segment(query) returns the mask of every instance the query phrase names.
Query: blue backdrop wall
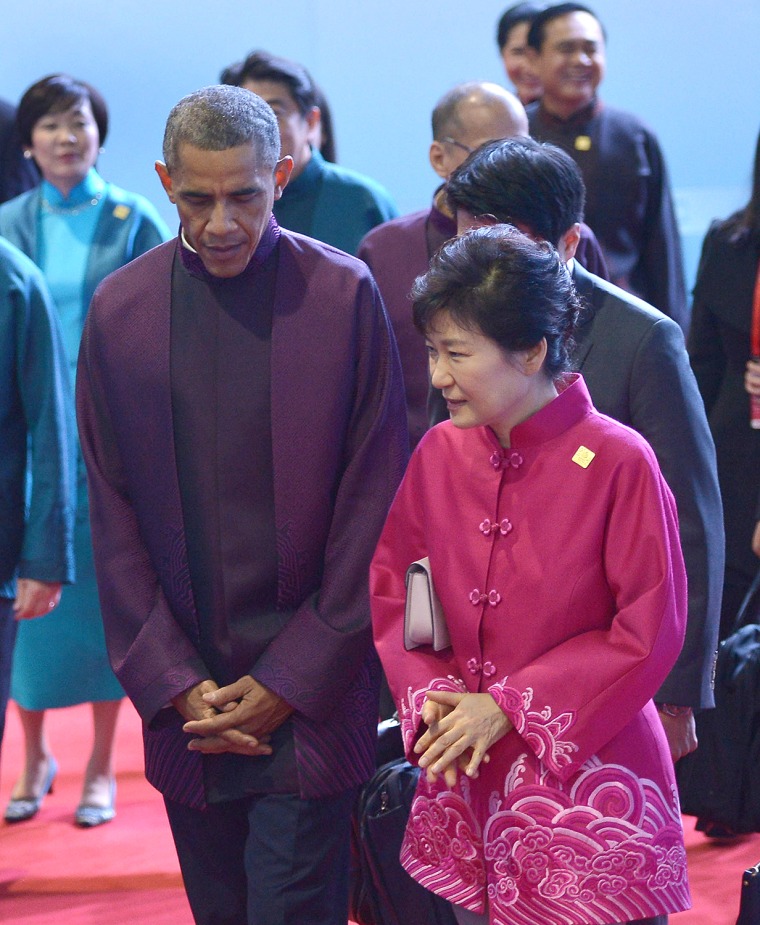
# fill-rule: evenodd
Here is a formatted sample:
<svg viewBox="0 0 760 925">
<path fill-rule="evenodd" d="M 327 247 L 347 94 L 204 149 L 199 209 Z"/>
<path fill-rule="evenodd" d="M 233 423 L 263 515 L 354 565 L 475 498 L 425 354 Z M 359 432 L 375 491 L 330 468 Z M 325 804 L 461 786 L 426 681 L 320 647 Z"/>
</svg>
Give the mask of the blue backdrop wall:
<svg viewBox="0 0 760 925">
<path fill-rule="evenodd" d="M 0 94 L 14 102 L 31 82 L 48 73 L 64 69 L 97 85 L 111 108 L 112 132 L 99 165 L 103 176 L 153 199 L 173 228 L 176 220 L 151 167 L 159 155 L 164 121 L 171 106 L 185 93 L 217 81 L 221 68 L 258 46 L 302 61 L 322 86 L 334 110 L 340 162 L 376 177 L 390 190 L 403 212 L 425 207 L 437 180 L 428 165 L 429 115 L 436 100 L 454 84 L 471 78 L 506 82 L 493 38 L 498 17 L 509 2 L 487 0 L 465 3 L 452 0 L 364 0 L 292 0 L 287 4 L 241 0 L 132 0 L 35 0 L 3 5 Z M 755 140 L 760 126 L 760 83 L 756 68 L 760 13 L 758 0 L 735 0 L 719 7 L 711 0 L 599 0 L 591 3 L 608 30 L 608 72 L 601 94 L 612 104 L 635 111 L 656 130 L 664 148 L 677 201 L 689 282 L 693 280 L 701 239 L 711 218 L 727 214 L 747 199 Z"/>
</svg>

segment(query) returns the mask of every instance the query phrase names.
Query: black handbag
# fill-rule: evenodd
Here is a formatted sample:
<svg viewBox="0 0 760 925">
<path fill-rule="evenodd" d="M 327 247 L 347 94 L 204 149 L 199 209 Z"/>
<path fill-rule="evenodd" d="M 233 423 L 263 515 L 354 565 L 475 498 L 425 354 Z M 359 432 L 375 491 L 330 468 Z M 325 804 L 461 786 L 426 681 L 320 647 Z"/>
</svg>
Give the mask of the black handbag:
<svg viewBox="0 0 760 925">
<path fill-rule="evenodd" d="M 760 756 L 760 589 L 760 572 L 745 598 L 736 620 L 734 631 L 720 645 L 716 669 L 714 709 L 701 712 L 696 717 L 698 749 L 675 764 L 682 811 L 727 828 L 737 834 L 760 831 L 760 789 L 755 781 Z"/>
<path fill-rule="evenodd" d="M 381 766 L 361 791 L 354 816 L 350 902 L 350 918 L 361 925 L 457 925 L 450 903 L 421 886 L 401 866 L 399 858 L 403 837 L 420 771 L 403 758 Z"/>
<path fill-rule="evenodd" d="M 760 925 L 760 863 L 744 872 L 742 879 L 740 910 L 736 925 Z"/>
</svg>

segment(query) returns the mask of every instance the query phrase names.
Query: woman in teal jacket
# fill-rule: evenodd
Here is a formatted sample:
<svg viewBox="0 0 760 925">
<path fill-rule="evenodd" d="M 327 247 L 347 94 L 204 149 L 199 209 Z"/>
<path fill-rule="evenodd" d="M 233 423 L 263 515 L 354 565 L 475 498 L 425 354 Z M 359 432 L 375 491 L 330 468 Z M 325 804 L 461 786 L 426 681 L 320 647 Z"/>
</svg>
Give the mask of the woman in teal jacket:
<svg viewBox="0 0 760 925">
<path fill-rule="evenodd" d="M 94 167 L 107 133 L 108 117 L 105 101 L 94 87 L 59 73 L 39 80 L 24 93 L 17 111 L 17 121 L 25 156 L 34 159 L 44 180 L 39 187 L 0 206 L 0 233 L 27 254 L 43 271 L 58 312 L 73 383 L 82 328 L 92 294 L 102 278 L 169 237 L 168 230 L 149 201 L 104 181 Z M 94 742 L 75 819 L 80 826 L 95 826 L 113 819 L 115 791 L 112 754 L 117 717 L 123 692 L 108 664 L 92 561 L 86 481 L 80 455 L 77 474 L 77 513 L 75 529 L 76 582 L 53 615 L 34 621 L 25 621 L 19 628 L 12 672 L 11 695 L 18 705 L 26 743 L 26 765 L 15 785 L 4 818 L 15 823 L 34 817 L 52 785 L 58 766 L 45 737 L 45 709 L 89 702 L 93 704 Z"/>
</svg>

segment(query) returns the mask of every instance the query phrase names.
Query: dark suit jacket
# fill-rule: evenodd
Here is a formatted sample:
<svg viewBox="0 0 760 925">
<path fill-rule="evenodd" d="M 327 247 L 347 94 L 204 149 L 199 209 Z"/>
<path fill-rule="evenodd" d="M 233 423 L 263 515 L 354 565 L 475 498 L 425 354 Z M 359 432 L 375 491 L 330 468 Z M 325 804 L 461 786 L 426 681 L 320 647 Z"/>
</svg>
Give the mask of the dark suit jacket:
<svg viewBox="0 0 760 925">
<path fill-rule="evenodd" d="M 601 242 L 610 271 L 609 278 L 673 318 L 686 330 L 689 322 L 689 310 L 684 277 L 680 237 L 666 164 L 656 135 L 637 117 L 596 100 L 566 120 L 553 117 L 538 101 L 527 107 L 531 136 L 542 142 L 550 142 L 564 149 L 579 165 L 586 189 L 585 218 Z M 585 139 L 585 144 L 577 144 L 579 138 Z"/>
<path fill-rule="evenodd" d="M 748 585 L 757 572 L 758 560 L 752 552 L 750 544 L 758 513 L 756 509 L 760 482 L 760 432 L 749 427 L 749 397 L 744 388 L 745 367 L 751 353 L 750 337 L 754 286 L 760 258 L 760 241 L 750 237 L 737 244 L 730 243 L 729 232 L 722 223 L 714 223 L 705 237 L 695 289 L 688 346 L 692 365 L 705 406 L 716 448 L 726 530 L 726 564 L 746 576 Z"/>
<path fill-rule="evenodd" d="M 679 659 L 655 700 L 704 708 L 713 705 L 712 676 L 719 623 L 724 554 L 723 522 L 714 448 L 699 392 L 686 352 L 683 335 L 678 324 L 639 299 L 589 273 L 575 261 L 573 275 L 577 290 L 588 306 L 576 333 L 575 367 L 583 374 L 596 409 L 639 431 L 651 445 L 677 503 L 681 541 L 688 579 L 688 617 L 686 639 Z"/>
<path fill-rule="evenodd" d="M 319 242 L 282 231 L 273 317 L 271 360 L 272 433 L 278 565 L 278 609 L 284 613 L 283 627 L 250 673 L 294 707 L 293 726 L 300 791 L 305 798 L 337 793 L 364 781 L 372 771 L 376 733 L 378 664 L 371 646 L 367 577 L 372 552 L 406 460 L 406 423 L 398 358 L 377 288 L 363 263 Z M 199 654 L 199 626 L 190 583 L 173 440 L 169 359 L 170 284 L 176 241 L 158 247 L 107 278 L 95 294 L 84 331 L 77 382 L 80 435 L 89 478 L 93 542 L 107 641 L 113 669 L 145 721 L 146 775 L 167 797 L 196 807 L 204 804 L 201 757 L 187 750 L 181 717 L 173 708 L 163 709 L 172 697 L 210 675 Z"/>
<path fill-rule="evenodd" d="M 575 367 L 584 375 L 595 408 L 640 432 L 651 445 L 677 503 L 681 541 L 688 579 L 688 617 L 686 637 L 680 657 L 655 699 L 660 702 L 699 707 L 713 707 L 712 678 L 719 624 L 724 552 L 722 512 L 713 443 L 697 386 L 686 353 L 683 335 L 679 325 L 643 301 L 588 272 L 575 260 L 572 278 L 587 307 L 576 331 Z M 431 417 L 431 425 L 448 417 L 445 404 L 436 398 Z"/>
</svg>

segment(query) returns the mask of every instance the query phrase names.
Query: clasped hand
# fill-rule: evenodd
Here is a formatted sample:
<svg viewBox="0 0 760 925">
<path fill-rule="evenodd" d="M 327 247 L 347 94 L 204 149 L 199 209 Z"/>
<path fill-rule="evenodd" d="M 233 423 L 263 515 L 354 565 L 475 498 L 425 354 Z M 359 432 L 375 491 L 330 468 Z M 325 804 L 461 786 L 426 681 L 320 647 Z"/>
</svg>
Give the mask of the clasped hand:
<svg viewBox="0 0 760 925">
<path fill-rule="evenodd" d="M 678 716 L 673 716 L 660 711 L 659 716 L 665 732 L 672 758 L 674 763 L 695 750 L 698 746 L 695 720 L 692 712 L 685 713 Z"/>
<path fill-rule="evenodd" d="M 419 767 L 426 770 L 428 781 L 432 782 L 442 773 L 448 787 L 453 787 L 456 782 L 458 766 L 470 778 L 478 777 L 480 763 L 489 762 L 488 749 L 514 727 L 489 693 L 460 693 L 429 690 L 422 711 L 422 720 L 429 727 L 416 743 L 414 750 L 419 756 Z"/>
<path fill-rule="evenodd" d="M 293 713 L 293 707 L 248 674 L 235 682 L 220 689 L 212 680 L 205 680 L 172 700 L 174 705 L 187 721 L 182 730 L 194 736 L 188 744 L 188 749 L 210 754 L 227 752 L 252 756 L 273 754 L 268 737 Z"/>
</svg>

